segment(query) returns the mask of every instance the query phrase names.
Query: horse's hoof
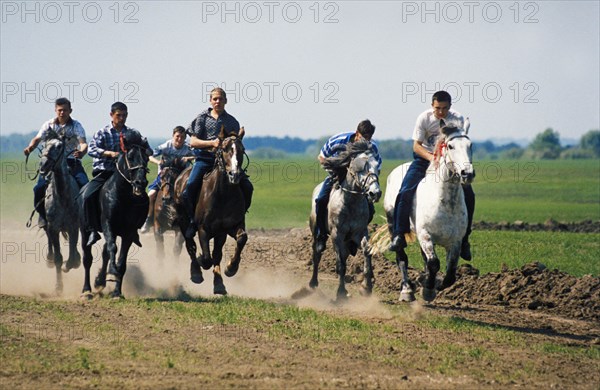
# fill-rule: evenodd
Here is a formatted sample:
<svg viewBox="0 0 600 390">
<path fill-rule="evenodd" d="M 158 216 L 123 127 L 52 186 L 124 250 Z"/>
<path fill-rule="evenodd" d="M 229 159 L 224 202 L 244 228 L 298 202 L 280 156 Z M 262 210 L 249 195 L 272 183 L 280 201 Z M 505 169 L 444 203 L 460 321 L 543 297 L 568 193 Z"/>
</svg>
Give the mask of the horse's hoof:
<svg viewBox="0 0 600 390">
<path fill-rule="evenodd" d="M 239 263 L 238 263 L 234 266 L 230 264 L 229 263 L 224 272 L 227 277 L 233 277 L 238 272 L 239 268 Z"/>
<path fill-rule="evenodd" d="M 455 276 L 453 277 L 445 277 L 442 282 L 438 288 L 440 291 L 445 289 L 453 285 L 456 281 L 456 277 Z"/>
<path fill-rule="evenodd" d="M 110 294 L 110 298 L 114 300 L 121 300 L 126 298 L 122 295 L 122 294 L 115 291 L 114 291 Z"/>
<path fill-rule="evenodd" d="M 424 300 L 428 302 L 429 302 L 433 301 L 436 297 L 436 293 L 437 295 L 435 288 L 434 289 L 430 289 L 425 287 L 423 287 L 422 294 Z"/>
<path fill-rule="evenodd" d="M 106 277 L 106 281 L 109 282 L 119 282 L 121 281 L 121 277 L 119 275 L 111 273 L 108 273 Z"/>
<path fill-rule="evenodd" d="M 314 288 L 311 287 L 310 289 L 305 287 L 302 287 L 302 288 L 294 292 L 291 296 L 291 298 L 295 300 L 302 299 L 311 295 L 314 293 Z"/>
<path fill-rule="evenodd" d="M 401 291 L 399 299 L 399 301 L 404 302 L 411 302 L 415 301 L 415 296 L 413 291 Z"/>
<path fill-rule="evenodd" d="M 47 268 L 51 269 L 55 268 L 55 264 L 54 259 L 46 259 L 46 264 Z"/>
<path fill-rule="evenodd" d="M 218 284 L 220 285 L 215 285 L 213 289 L 213 293 L 216 295 L 227 295 L 227 292 L 225 286 L 222 284 Z"/>
<path fill-rule="evenodd" d="M 87 292 L 83 292 L 80 296 L 80 299 L 85 301 L 92 300 L 94 296 L 92 292 L 90 291 L 85 291 Z"/>
<path fill-rule="evenodd" d="M 208 259 L 202 258 L 200 264 L 201 262 L 201 266 L 204 270 L 208 270 L 212 268 L 213 264 L 211 259 L 207 258 Z"/>
<path fill-rule="evenodd" d="M 341 303 L 345 302 L 351 297 L 350 294 L 349 295 L 347 291 L 341 291 L 343 292 L 338 291 L 336 297 L 336 301 L 337 303 Z"/>
<path fill-rule="evenodd" d="M 196 284 L 200 284 L 204 281 L 203 277 L 201 273 L 193 273 L 195 274 L 191 274 L 190 280 L 194 283 Z"/>
<path fill-rule="evenodd" d="M 360 290 L 359 288 L 359 293 L 364 297 L 368 297 L 372 295 L 372 288 L 371 288 L 361 285 Z"/>
</svg>

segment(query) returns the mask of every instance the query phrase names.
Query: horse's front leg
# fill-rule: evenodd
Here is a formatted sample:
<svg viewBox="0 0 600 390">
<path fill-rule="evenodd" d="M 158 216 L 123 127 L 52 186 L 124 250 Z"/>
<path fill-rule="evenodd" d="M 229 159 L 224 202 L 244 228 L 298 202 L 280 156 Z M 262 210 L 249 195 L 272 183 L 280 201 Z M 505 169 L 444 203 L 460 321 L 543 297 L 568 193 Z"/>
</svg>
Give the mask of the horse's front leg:
<svg viewBox="0 0 600 390">
<path fill-rule="evenodd" d="M 175 233 L 175 242 L 173 250 L 173 255 L 174 255 L 176 259 L 178 259 L 182 251 L 182 249 L 184 241 L 184 237 L 182 233 L 178 230 L 176 230 Z"/>
<path fill-rule="evenodd" d="M 120 281 L 121 276 L 118 271 L 116 261 L 117 249 L 116 238 L 108 226 L 105 226 L 103 230 L 104 230 L 105 234 L 105 250 L 108 256 L 108 269 L 106 279 L 108 281 L 115 282 Z"/>
<path fill-rule="evenodd" d="M 116 264 L 119 277 L 116 281 L 115 288 L 113 292 L 111 293 L 111 297 L 116 298 L 123 298 L 122 291 L 122 283 L 127 267 L 127 258 L 128 252 L 133 242 L 132 237 L 124 237 L 121 241 L 121 247 L 119 252 L 119 256 L 117 264 Z"/>
<path fill-rule="evenodd" d="M 372 293 L 373 285 L 373 281 L 372 258 L 370 252 L 370 248 L 368 244 L 368 231 L 366 231 L 361 241 L 361 248 L 363 253 L 364 259 L 364 265 L 363 274 L 364 278 L 361 287 L 361 293 L 368 296 Z"/>
<path fill-rule="evenodd" d="M 234 237 L 236 241 L 236 246 L 234 254 L 227 265 L 225 271 L 225 275 L 229 277 L 233 276 L 237 273 L 241 259 L 241 253 L 247 241 L 248 237 L 246 232 L 243 226 L 238 228 Z"/>
<path fill-rule="evenodd" d="M 197 248 L 196 243 L 193 238 L 184 238 L 185 242 L 186 249 L 190 258 L 190 278 L 193 283 L 198 284 L 202 283 L 204 279 L 196 256 Z M 180 236 L 184 236 L 183 233 L 187 227 L 184 227 L 184 225 L 180 225 L 182 231 L 179 232 Z"/>
<path fill-rule="evenodd" d="M 63 257 L 60 249 L 60 245 L 59 232 L 48 226 L 46 232 L 48 237 L 49 245 L 49 253 L 53 252 L 54 265 L 56 273 L 56 280 L 55 291 L 57 295 L 62 294 L 63 288 L 62 273 L 61 269 L 63 262 Z"/>
<path fill-rule="evenodd" d="M 407 302 L 411 302 L 415 300 L 414 291 L 415 287 L 414 283 L 410 279 L 408 273 L 408 264 L 409 260 L 404 248 L 402 248 L 396 252 L 396 259 L 397 265 L 400 271 L 402 280 L 401 283 L 400 301 Z"/>
<path fill-rule="evenodd" d="M 203 269 L 208 270 L 213 266 L 213 261 L 211 256 L 210 245 L 210 240 L 211 238 L 208 233 L 202 225 L 198 231 L 199 238 L 201 250 L 200 259 L 201 265 Z"/>
<path fill-rule="evenodd" d="M 155 222 L 154 231 L 154 236 L 156 244 L 156 247 L 157 257 L 162 260 L 165 256 L 164 247 L 164 240 L 163 231 L 161 227 L 157 226 L 158 222 Z"/>
<path fill-rule="evenodd" d="M 82 240 L 81 245 L 83 254 L 84 276 L 84 285 L 82 290 L 81 299 L 92 299 L 93 295 L 91 290 L 90 277 L 90 271 L 93 260 L 93 258 L 91 250 L 91 246 L 87 246 L 88 241 L 90 233 L 86 232 L 84 228 L 81 229 Z"/>
<path fill-rule="evenodd" d="M 425 301 L 430 302 L 434 300 L 436 296 L 436 275 L 440 268 L 440 263 L 434 249 L 434 245 L 428 232 L 420 232 L 418 237 L 422 252 L 424 254 L 425 266 L 425 270 L 426 274 L 422 293 Z"/>
<path fill-rule="evenodd" d="M 343 238 L 339 236 L 334 237 L 332 236 L 332 240 L 334 244 L 336 255 L 336 271 L 339 277 L 339 283 L 337 293 L 337 300 L 342 301 L 348 298 L 348 293 L 345 287 L 345 279 L 347 267 L 346 263 L 349 252 L 347 248 Z"/>
<path fill-rule="evenodd" d="M 213 285 L 213 294 L 226 295 L 227 293 L 226 289 L 224 285 L 223 280 L 221 273 L 220 263 L 223 255 L 222 250 L 226 240 L 227 235 L 224 233 L 218 235 L 214 237 L 213 242 L 213 251 L 212 255 L 213 263 L 214 268 L 213 269 L 214 280 Z"/>
<path fill-rule="evenodd" d="M 70 269 L 77 269 L 81 264 L 81 257 L 77 249 L 78 237 L 78 227 L 74 227 L 69 230 L 68 234 L 69 238 L 69 257 L 66 263 L 63 268 L 63 272 L 67 273 Z"/>
<path fill-rule="evenodd" d="M 308 285 L 313 289 L 318 287 L 319 284 L 318 279 L 318 275 L 320 260 L 321 262 L 322 252 L 317 251 L 317 237 L 313 234 L 316 234 L 313 232 L 312 255 L 312 260 L 313 270 L 311 279 Z"/>
<path fill-rule="evenodd" d="M 456 273 L 457 267 L 460 251 L 461 245 L 461 241 L 459 241 L 448 250 L 447 249 L 446 263 L 447 261 L 446 269 L 446 273 L 441 285 L 440 284 L 439 290 L 442 290 L 451 286 L 455 283 L 456 279 Z"/>
</svg>

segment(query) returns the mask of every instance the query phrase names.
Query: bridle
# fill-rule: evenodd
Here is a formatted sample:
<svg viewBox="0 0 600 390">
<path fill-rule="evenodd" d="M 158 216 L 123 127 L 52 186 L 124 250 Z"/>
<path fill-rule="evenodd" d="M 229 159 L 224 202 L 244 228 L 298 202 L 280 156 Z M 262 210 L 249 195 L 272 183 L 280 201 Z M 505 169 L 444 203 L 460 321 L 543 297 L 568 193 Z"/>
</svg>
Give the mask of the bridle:
<svg viewBox="0 0 600 390">
<path fill-rule="evenodd" d="M 221 172 L 226 172 L 225 160 L 224 153 L 225 148 L 223 145 L 229 142 L 229 141 L 234 142 L 238 139 L 236 136 L 231 136 L 219 141 L 219 146 L 215 153 L 215 165 Z M 247 155 L 244 149 L 243 153 L 246 157 Z M 246 171 L 243 168 L 242 171 Z"/>
<path fill-rule="evenodd" d="M 61 142 L 61 146 L 59 151 L 58 154 L 58 158 L 52 158 L 49 156 L 43 153 L 41 157 L 44 157 L 51 162 L 52 162 L 52 164 L 49 170 L 45 173 L 41 173 L 41 169 L 40 172 L 44 177 L 52 173 L 59 162 L 67 157 L 64 152 L 66 147 L 66 143 L 64 140 L 56 139 Z"/>
<path fill-rule="evenodd" d="M 125 172 L 129 173 L 129 177 L 132 177 L 132 172 L 139 169 L 143 168 L 148 174 L 148 168 L 143 163 L 132 167 L 129 160 L 128 155 L 129 150 L 122 150 L 121 156 L 123 155 L 126 163 L 127 171 Z M 119 161 L 117 161 L 115 165 L 117 170 L 120 174 L 128 183 L 133 185 L 132 180 L 125 175 L 119 166 Z M 142 160 L 143 161 L 142 151 L 142 147 L 138 145 L 133 145 L 131 149 L 135 149 L 139 153 Z"/>
<path fill-rule="evenodd" d="M 360 181 L 358 176 L 356 172 L 351 168 L 354 157 L 350 162 L 348 166 L 348 173 L 353 180 L 354 186 L 358 186 L 359 190 L 355 190 L 341 186 L 342 191 L 347 192 L 353 194 L 363 195 L 367 195 L 368 191 L 368 187 L 375 181 L 378 181 L 378 176 L 375 172 L 370 172 L 364 177 L 362 181 Z"/>
<path fill-rule="evenodd" d="M 470 141 L 470 139 L 467 134 L 461 133 L 459 134 L 452 134 L 440 142 L 437 146 L 434 152 L 434 166 L 436 170 L 438 169 L 440 164 L 440 160 L 443 159 L 443 162 L 446 167 L 454 167 L 458 165 L 451 159 L 447 150 L 448 144 L 451 141 L 458 138 L 465 138 Z M 447 168 L 450 173 L 448 180 L 443 180 L 447 182 L 455 179 L 460 179 L 461 173 L 454 170 L 455 169 Z"/>
</svg>

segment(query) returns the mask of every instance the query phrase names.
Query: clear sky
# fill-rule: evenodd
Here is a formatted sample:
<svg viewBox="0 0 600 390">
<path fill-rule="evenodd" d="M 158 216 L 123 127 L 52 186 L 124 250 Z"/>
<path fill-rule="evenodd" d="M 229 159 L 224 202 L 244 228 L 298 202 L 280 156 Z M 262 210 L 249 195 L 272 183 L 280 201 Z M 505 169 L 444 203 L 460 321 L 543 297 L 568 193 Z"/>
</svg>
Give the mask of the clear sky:
<svg viewBox="0 0 600 390">
<path fill-rule="evenodd" d="M 475 139 L 529 139 L 550 126 L 564 138 L 578 138 L 588 130 L 600 128 L 599 1 L 450 1 L 265 1 L 248 2 L 154 1 L 55 1 L 1 1 L 1 135 L 34 131 L 53 114 L 53 99 L 64 95 L 73 101 L 73 117 L 82 122 L 89 136 L 109 122 L 109 106 L 118 99 L 129 105 L 129 124 L 149 137 L 168 137 L 175 125 L 187 126 L 200 111 L 208 107 L 208 91 L 217 84 L 229 92 L 227 110 L 245 126 L 248 135 L 296 136 L 314 138 L 355 129 L 359 121 L 368 117 L 377 126 L 376 139 L 410 138 L 417 115 L 429 107 L 433 91 L 446 88 L 455 98 L 453 108 L 472 119 L 471 135 Z"/>
</svg>

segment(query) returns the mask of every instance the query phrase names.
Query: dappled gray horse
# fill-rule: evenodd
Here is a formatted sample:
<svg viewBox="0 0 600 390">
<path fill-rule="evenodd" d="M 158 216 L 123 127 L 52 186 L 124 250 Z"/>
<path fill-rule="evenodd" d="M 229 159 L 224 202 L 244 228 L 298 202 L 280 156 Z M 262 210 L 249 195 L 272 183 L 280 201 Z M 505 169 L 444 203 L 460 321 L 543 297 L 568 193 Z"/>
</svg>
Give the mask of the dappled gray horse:
<svg viewBox="0 0 600 390">
<path fill-rule="evenodd" d="M 467 135 L 469 124 L 467 119 L 463 130 L 459 124 L 448 123 L 442 130 L 435 148 L 434 161 L 430 164 L 425 177 L 418 185 L 410 218 L 412 231 L 416 232 L 425 266 L 425 278 L 422 293 L 425 301 L 433 301 L 436 296 L 436 275 L 440 267 L 440 262 L 434 248 L 435 245 L 442 245 L 446 250 L 446 273 L 442 283 L 437 289 L 441 290 L 454 284 L 456 277 L 456 271 L 462 240 L 467 230 L 467 212 L 462 185 L 471 183 L 475 175 L 472 163 L 471 141 Z M 389 227 L 393 223 L 394 207 L 397 194 L 410 163 L 406 163 L 394 169 L 388 177 L 384 205 Z M 400 300 L 405 301 L 414 301 L 414 283 L 408 278 L 408 258 L 403 248 L 396 252 L 396 259 L 402 275 Z"/>
<path fill-rule="evenodd" d="M 370 294 L 372 290 L 372 276 L 371 255 L 368 249 L 368 224 L 370 219 L 368 202 L 377 202 L 381 195 L 377 173 L 378 161 L 374 156 L 372 147 L 370 142 L 364 139 L 347 145 L 346 151 L 337 156 L 326 159 L 323 165 L 325 169 L 336 171 L 341 182 L 333 188 L 328 205 L 328 228 L 336 254 L 336 271 L 339 276 L 339 284 L 337 292 L 337 299 L 344 299 L 348 296 L 345 287 L 346 262 L 349 255 L 355 255 L 360 247 L 365 257 L 364 270 L 363 292 Z M 312 199 L 312 208 L 310 216 L 310 226 L 313 237 L 313 274 L 309 284 L 311 288 L 316 288 L 318 284 L 318 268 L 322 253 L 316 250 L 316 219 L 315 200 L 321 189 L 322 182 L 314 189 Z"/>
<path fill-rule="evenodd" d="M 59 234 L 63 233 L 69 239 L 69 257 L 63 269 L 64 273 L 73 268 L 79 268 L 81 257 L 77 250 L 79 220 L 76 199 L 78 195 L 79 188 L 75 180 L 69 173 L 67 162 L 66 142 L 58 137 L 57 133 L 52 133 L 47 137 L 40 162 L 40 174 L 45 175 L 48 182 L 45 199 L 45 206 L 47 222 L 46 231 L 48 242 L 48 250 L 47 259 L 50 265 L 56 268 L 56 292 L 61 293 L 63 287 L 61 269 L 63 262 L 63 257 L 61 253 Z"/>
</svg>

